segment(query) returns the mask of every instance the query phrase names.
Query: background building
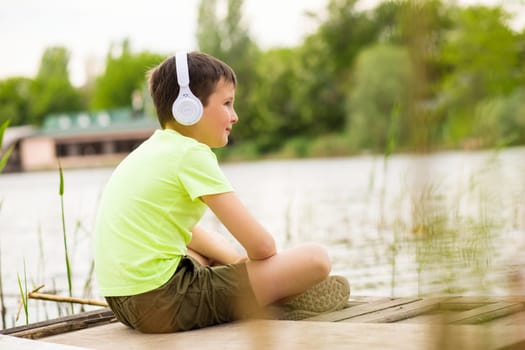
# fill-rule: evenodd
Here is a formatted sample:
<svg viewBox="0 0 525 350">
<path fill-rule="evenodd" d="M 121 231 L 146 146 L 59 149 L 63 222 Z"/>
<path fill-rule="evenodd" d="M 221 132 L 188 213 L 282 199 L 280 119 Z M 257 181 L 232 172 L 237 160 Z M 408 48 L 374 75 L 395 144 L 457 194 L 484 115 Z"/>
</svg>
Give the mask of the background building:
<svg viewBox="0 0 525 350">
<path fill-rule="evenodd" d="M 14 145 L 14 150 L 4 171 L 21 171 L 44 170 L 56 168 L 59 160 L 63 168 L 112 166 L 116 164 L 153 133 L 159 126 L 157 120 L 142 113 L 134 113 L 129 109 L 117 109 L 105 111 L 73 113 L 67 114 L 51 115 L 46 118 L 41 129 L 36 129 L 31 127 L 17 128 L 9 128 L 5 138 L 3 148 Z"/>
</svg>

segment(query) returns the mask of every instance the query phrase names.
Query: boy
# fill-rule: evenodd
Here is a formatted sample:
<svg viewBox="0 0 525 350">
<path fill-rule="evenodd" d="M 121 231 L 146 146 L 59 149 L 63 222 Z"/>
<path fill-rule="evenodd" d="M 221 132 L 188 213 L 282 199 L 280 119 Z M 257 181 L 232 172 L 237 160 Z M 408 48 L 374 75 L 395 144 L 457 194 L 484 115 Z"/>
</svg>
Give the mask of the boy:
<svg viewBox="0 0 525 350">
<path fill-rule="evenodd" d="M 219 167 L 211 148 L 226 146 L 233 125 L 239 120 L 234 108 L 236 77 L 232 69 L 224 63 L 204 53 L 178 53 L 167 59 L 149 73 L 149 86 L 161 128 L 135 150 L 115 169 L 102 196 L 95 229 L 95 266 L 100 289 L 117 318 L 124 324 L 146 333 L 172 332 L 198 328 L 244 318 L 260 316 L 259 311 L 269 306 L 285 311 L 283 317 L 297 319 L 345 307 L 349 294 L 348 282 L 342 277 L 328 277 L 331 266 L 326 250 L 317 244 L 307 244 L 278 253 L 272 236 L 256 220 L 238 198 Z M 208 206 L 244 249 L 247 254 L 241 254 L 220 235 L 206 230 L 197 225 Z"/>
</svg>

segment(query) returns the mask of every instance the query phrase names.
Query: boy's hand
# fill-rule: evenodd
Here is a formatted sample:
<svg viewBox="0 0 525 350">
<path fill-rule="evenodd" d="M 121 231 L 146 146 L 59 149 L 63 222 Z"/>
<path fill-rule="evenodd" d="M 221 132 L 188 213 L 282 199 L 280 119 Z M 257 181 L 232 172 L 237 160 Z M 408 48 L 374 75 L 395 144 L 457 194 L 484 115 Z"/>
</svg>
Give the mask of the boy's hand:
<svg viewBox="0 0 525 350">
<path fill-rule="evenodd" d="M 192 230 L 192 238 L 188 245 L 188 249 L 197 253 L 206 259 L 208 263 L 205 265 L 215 266 L 236 263 L 246 258 L 244 254 L 238 252 L 236 248 L 224 237 L 218 233 L 205 230 L 198 226 L 195 226 Z"/>
<path fill-rule="evenodd" d="M 208 195 L 201 197 L 205 204 L 210 208 L 225 227 L 242 246 L 251 260 L 264 260 L 276 254 L 277 253 L 275 241 L 272 236 L 253 216 L 239 199 L 233 191 L 212 195 Z"/>
</svg>

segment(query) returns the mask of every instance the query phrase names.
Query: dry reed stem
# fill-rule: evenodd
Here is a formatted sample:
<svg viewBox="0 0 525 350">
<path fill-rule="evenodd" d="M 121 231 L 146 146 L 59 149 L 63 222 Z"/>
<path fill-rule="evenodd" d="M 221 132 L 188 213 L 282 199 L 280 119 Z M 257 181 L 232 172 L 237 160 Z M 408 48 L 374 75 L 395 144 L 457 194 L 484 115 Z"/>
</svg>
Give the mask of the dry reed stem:
<svg viewBox="0 0 525 350">
<path fill-rule="evenodd" d="M 59 296 L 52 294 L 39 293 L 31 292 L 27 294 L 29 298 L 43 300 L 59 302 L 75 303 L 80 304 L 107 307 L 108 305 L 107 303 L 96 300 L 89 299 L 79 298 L 64 296 Z"/>
</svg>

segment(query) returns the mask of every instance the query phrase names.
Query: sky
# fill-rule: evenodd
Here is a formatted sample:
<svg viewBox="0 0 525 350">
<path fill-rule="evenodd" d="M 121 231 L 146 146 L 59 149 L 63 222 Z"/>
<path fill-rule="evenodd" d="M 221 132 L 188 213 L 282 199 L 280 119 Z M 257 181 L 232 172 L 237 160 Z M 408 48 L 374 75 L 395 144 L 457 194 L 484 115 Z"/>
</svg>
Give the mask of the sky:
<svg viewBox="0 0 525 350">
<path fill-rule="evenodd" d="M 36 73 L 44 49 L 51 46 L 65 46 L 71 54 L 69 69 L 73 84 L 77 86 L 82 85 L 86 77 L 86 70 L 99 70 L 111 44 L 120 42 L 128 37 L 133 51 L 149 50 L 158 53 L 172 54 L 181 49 L 197 49 L 195 37 L 196 29 L 198 0 L 19 0 L 0 0 L 0 79 L 15 76 L 33 77 Z M 316 23 L 304 15 L 305 11 L 322 12 L 328 0 L 244 0 L 244 14 L 254 40 L 263 48 L 298 45 L 306 34 L 313 32 L 316 28 Z M 458 0 L 462 3 L 477 3 L 482 2 L 492 5 L 507 2 L 514 10 L 522 10 L 516 20 L 525 23 L 525 7 L 522 0 Z M 361 0 L 361 8 L 373 7 L 378 0 Z"/>
<path fill-rule="evenodd" d="M 0 79 L 11 76 L 35 76 L 44 49 L 54 45 L 66 47 L 70 53 L 70 75 L 74 84 L 79 86 L 85 79 L 85 65 L 91 62 L 96 70 L 96 62 L 103 62 L 112 42 L 120 42 L 126 38 L 130 39 L 131 47 L 133 51 L 148 50 L 160 53 L 171 54 L 180 49 L 196 49 L 195 35 L 199 0 L 73 0 L 0 0 Z M 293 45 L 298 43 L 304 34 L 316 28 L 303 14 L 305 9 L 317 11 L 324 9 L 326 0 L 245 0 L 244 5 L 245 15 L 253 37 L 261 47 Z"/>
</svg>

